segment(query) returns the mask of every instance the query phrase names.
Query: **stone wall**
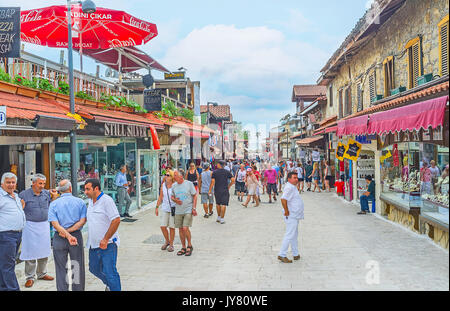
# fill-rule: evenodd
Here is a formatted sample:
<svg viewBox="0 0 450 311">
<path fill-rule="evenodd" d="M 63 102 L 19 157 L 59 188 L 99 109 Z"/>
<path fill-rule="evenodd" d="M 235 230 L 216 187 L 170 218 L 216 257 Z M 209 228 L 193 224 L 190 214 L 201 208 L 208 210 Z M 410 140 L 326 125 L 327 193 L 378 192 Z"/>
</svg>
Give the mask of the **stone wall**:
<svg viewBox="0 0 450 311">
<path fill-rule="evenodd" d="M 381 26 L 374 38 L 370 39 L 363 48 L 346 63 L 342 65 L 336 77 L 331 83 L 333 87 L 333 108 L 328 106 L 326 117 L 339 115 L 339 89 L 351 84 L 352 92 L 352 112 L 357 112 L 357 82 L 361 83 L 363 91 L 363 108 L 370 107 L 369 75 L 375 71 L 376 81 L 376 94 L 384 94 L 384 75 L 382 63 L 387 57 L 394 56 L 394 88 L 402 86 L 408 87 L 408 76 L 407 61 L 408 55 L 403 47 L 411 40 L 422 34 L 423 74 L 431 73 L 435 75 L 439 75 L 439 40 L 438 23 L 448 14 L 449 6 L 448 0 L 407 0 L 403 6 L 395 12 L 387 22 Z M 328 99 L 330 97 L 328 84 Z"/>
</svg>

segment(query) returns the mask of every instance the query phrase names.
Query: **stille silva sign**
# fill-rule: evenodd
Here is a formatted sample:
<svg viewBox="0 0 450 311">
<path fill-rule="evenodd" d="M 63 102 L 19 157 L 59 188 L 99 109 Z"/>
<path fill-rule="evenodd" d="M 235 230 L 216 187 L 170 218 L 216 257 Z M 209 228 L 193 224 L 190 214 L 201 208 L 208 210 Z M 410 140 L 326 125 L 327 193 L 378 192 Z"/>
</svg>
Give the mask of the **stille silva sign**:
<svg viewBox="0 0 450 311">
<path fill-rule="evenodd" d="M 104 135 L 107 136 L 130 137 L 148 137 L 148 128 L 144 126 L 131 125 L 127 124 L 109 123 L 104 123 Z"/>
<path fill-rule="evenodd" d="M 0 7 L 0 58 L 16 58 L 20 57 L 20 7 Z"/>
</svg>

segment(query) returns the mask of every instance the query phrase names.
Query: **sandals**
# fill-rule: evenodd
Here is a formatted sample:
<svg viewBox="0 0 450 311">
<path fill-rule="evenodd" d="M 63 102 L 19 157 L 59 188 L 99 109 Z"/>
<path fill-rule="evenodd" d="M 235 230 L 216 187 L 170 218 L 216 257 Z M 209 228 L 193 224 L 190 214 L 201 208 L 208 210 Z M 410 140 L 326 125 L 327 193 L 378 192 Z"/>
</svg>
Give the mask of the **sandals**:
<svg viewBox="0 0 450 311">
<path fill-rule="evenodd" d="M 161 250 L 166 250 L 169 245 L 170 247 L 170 243 L 168 243 L 164 244 L 161 248 Z"/>
<path fill-rule="evenodd" d="M 168 252 L 173 252 L 174 250 L 174 248 L 171 244 L 167 249 Z"/>
<path fill-rule="evenodd" d="M 247 205 L 243 204 L 241 205 L 247 208 Z"/>
<path fill-rule="evenodd" d="M 187 251 L 185 255 L 186 256 L 191 256 L 193 250 L 193 246 L 189 246 L 187 247 Z"/>
<path fill-rule="evenodd" d="M 186 248 L 182 248 L 181 250 L 176 253 L 178 254 L 176 255 L 181 256 L 186 254 Z"/>
</svg>

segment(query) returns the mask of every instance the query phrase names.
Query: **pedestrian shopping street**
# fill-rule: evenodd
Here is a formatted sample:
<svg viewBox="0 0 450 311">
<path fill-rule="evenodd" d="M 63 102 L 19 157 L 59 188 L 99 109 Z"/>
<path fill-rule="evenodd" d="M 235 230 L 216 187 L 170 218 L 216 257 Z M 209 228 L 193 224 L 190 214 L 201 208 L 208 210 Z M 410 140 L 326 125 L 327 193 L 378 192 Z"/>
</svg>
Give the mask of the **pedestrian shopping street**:
<svg viewBox="0 0 450 311">
<path fill-rule="evenodd" d="M 120 243 L 117 266 L 122 281 L 122 289 L 126 291 L 157 290 L 179 290 L 186 291 L 209 290 L 418 290 L 449 290 L 449 253 L 435 244 L 423 235 L 419 235 L 372 214 L 357 216 L 358 206 L 338 198 L 335 193 L 315 193 L 307 192 L 301 194 L 305 204 L 305 218 L 299 225 L 299 244 L 301 259 L 289 264 L 278 262 L 277 257 L 285 229 L 280 200 L 269 205 L 267 195 L 263 195 L 261 207 L 242 207 L 236 197 L 232 196 L 225 218 L 226 224 L 215 223 L 216 215 L 208 219 L 203 218 L 202 208 L 198 205 L 199 216 L 195 217 L 192 229 L 193 253 L 191 257 L 177 256 L 176 252 L 181 247 L 177 235 L 174 252 L 160 251 L 163 239 L 159 226 L 159 218 L 155 216 L 153 208 L 135 215 L 135 223 L 122 222 L 119 227 Z M 31 289 L 25 289 L 24 263 L 15 267 L 21 289 L 27 291 L 57 290 L 55 281 L 37 281 Z M 103 291 L 105 287 L 102 282 L 93 276 L 86 267 L 86 291 Z M 49 275 L 55 276 L 53 258 L 49 258 Z M 379 280 L 376 276 L 379 268 Z M 293 259 L 289 252 L 288 258 Z"/>
</svg>

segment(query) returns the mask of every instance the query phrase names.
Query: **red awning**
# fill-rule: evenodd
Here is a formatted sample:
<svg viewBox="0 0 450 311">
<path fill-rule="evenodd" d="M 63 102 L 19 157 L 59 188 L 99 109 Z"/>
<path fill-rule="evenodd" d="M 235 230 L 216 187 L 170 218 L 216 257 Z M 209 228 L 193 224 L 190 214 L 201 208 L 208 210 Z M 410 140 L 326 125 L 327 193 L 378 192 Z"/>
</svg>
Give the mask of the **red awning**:
<svg viewBox="0 0 450 311">
<path fill-rule="evenodd" d="M 190 137 L 197 138 L 209 138 L 210 136 L 211 135 L 195 131 L 187 130 L 186 131 L 185 129 L 184 134 Z"/>
<path fill-rule="evenodd" d="M 338 136 L 349 135 L 360 135 L 365 134 L 367 133 L 367 129 L 368 115 L 365 115 L 353 118 L 344 120 L 338 122 L 337 134 Z"/>
<path fill-rule="evenodd" d="M 382 112 L 376 113 L 371 115 L 367 133 L 371 134 L 375 133 L 380 134 L 387 132 L 420 130 L 421 128 L 426 129 L 429 127 L 435 128 L 443 124 L 446 106 L 449 98 L 448 96 L 441 97 L 410 105 Z"/>
<path fill-rule="evenodd" d="M 327 133 L 336 132 L 338 128 L 337 126 L 332 126 L 334 127 L 330 127 L 325 129 L 325 133 Z"/>
</svg>

